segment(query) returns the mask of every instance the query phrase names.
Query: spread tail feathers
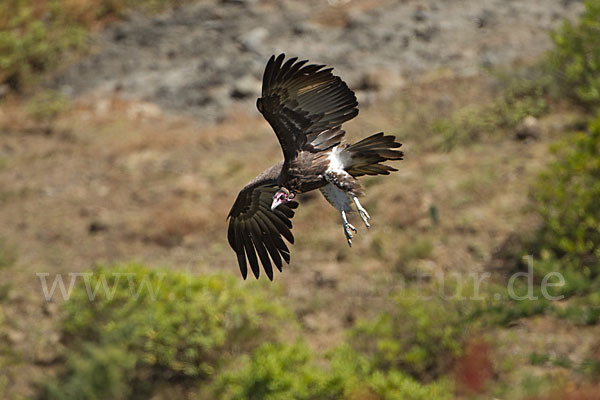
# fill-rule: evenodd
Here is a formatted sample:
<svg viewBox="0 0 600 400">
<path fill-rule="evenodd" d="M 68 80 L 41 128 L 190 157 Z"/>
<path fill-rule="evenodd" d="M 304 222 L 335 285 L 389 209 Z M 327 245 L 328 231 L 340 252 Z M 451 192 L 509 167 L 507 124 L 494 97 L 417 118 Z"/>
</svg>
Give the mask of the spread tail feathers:
<svg viewBox="0 0 600 400">
<path fill-rule="evenodd" d="M 403 160 L 403 151 L 393 149 L 400 148 L 401 144 L 395 141 L 395 136 L 385 136 L 382 131 L 364 139 L 345 148 L 344 152 L 350 153 L 351 160 L 351 165 L 345 168 L 348 173 L 355 177 L 366 175 L 388 175 L 392 172 L 397 171 L 397 169 L 381 163 L 390 160 Z"/>
</svg>

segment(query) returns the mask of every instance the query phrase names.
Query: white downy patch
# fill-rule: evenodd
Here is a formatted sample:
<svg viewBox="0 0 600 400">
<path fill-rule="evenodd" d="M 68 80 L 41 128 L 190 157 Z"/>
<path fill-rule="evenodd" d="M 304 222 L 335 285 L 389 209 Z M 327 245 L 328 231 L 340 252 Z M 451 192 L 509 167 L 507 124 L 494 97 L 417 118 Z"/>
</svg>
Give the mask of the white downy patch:
<svg viewBox="0 0 600 400">
<path fill-rule="evenodd" d="M 329 164 L 327 172 L 334 172 L 342 174 L 346 174 L 345 168 L 351 165 L 351 157 L 349 153 L 344 151 L 344 149 L 337 146 L 331 150 L 328 156 Z"/>
<path fill-rule="evenodd" d="M 345 211 L 347 212 L 352 210 L 350 200 L 346 192 L 340 189 L 336 186 L 332 184 L 328 184 L 320 189 L 320 190 L 329 203 L 333 205 L 338 211 Z"/>
</svg>

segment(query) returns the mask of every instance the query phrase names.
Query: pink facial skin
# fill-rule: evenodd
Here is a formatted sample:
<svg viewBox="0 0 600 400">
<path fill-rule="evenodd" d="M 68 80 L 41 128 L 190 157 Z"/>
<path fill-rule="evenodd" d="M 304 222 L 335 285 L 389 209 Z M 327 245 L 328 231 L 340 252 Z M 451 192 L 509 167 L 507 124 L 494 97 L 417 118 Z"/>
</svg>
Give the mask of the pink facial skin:
<svg viewBox="0 0 600 400">
<path fill-rule="evenodd" d="M 279 191 L 277 191 L 273 196 L 273 201 L 271 206 L 271 210 L 273 210 L 279 206 L 280 205 L 289 201 L 288 195 L 286 193 Z"/>
</svg>

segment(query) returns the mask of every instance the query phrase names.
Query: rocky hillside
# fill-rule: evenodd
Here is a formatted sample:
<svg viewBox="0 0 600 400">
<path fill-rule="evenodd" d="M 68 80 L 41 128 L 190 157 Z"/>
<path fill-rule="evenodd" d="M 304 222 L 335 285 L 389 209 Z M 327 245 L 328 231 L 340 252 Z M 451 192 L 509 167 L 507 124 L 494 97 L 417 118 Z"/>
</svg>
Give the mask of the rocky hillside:
<svg viewBox="0 0 600 400">
<path fill-rule="evenodd" d="M 233 104 L 241 102 L 250 113 L 260 86 L 260 79 L 266 61 L 271 54 L 282 52 L 333 66 L 359 94 L 359 101 L 364 104 L 372 100 L 372 91 L 393 92 L 421 74 L 447 68 L 459 76 L 473 76 L 487 68 L 527 63 L 539 57 L 551 44 L 547 33 L 564 19 L 576 16 L 582 9 L 580 1 L 549 0 L 519 1 L 492 0 L 422 1 L 313 0 L 307 1 L 203 0 L 151 17 L 132 14 L 125 21 L 114 23 L 93 39 L 93 54 L 65 70 L 53 85 L 68 94 L 92 93 L 102 95 L 118 93 L 128 98 L 156 103 L 169 112 L 193 115 L 203 122 L 219 121 L 226 117 Z"/>
</svg>

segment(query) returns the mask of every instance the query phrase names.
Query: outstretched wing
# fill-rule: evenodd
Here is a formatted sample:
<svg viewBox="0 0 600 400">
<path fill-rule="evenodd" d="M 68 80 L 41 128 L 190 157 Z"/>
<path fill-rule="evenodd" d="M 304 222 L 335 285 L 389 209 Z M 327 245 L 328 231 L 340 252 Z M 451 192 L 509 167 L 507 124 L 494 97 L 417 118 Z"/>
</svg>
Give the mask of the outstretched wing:
<svg viewBox="0 0 600 400">
<path fill-rule="evenodd" d="M 249 185 L 240 192 L 228 216 L 230 219 L 228 231 L 228 240 L 231 247 L 236 252 L 241 274 L 245 280 L 247 276 L 248 262 L 255 277 L 259 278 L 259 258 L 269 279 L 273 280 L 273 269 L 270 259 L 274 263 L 278 270 L 282 271 L 282 259 L 289 264 L 290 258 L 290 252 L 282 238 L 293 244 L 294 238 L 291 232 L 292 224 L 290 220 L 294 215 L 294 210 L 299 204 L 293 200 L 281 205 L 274 210 L 270 208 L 273 195 L 278 189 L 274 181 L 266 181 L 253 185 Z"/>
<path fill-rule="evenodd" d="M 273 56 L 269 59 L 263 76 L 262 97 L 257 100 L 257 107 L 272 127 L 276 134 L 283 150 L 286 165 L 295 157 L 300 150 L 310 150 L 311 142 L 322 133 L 328 136 L 327 130 L 336 131 L 337 145 L 344 132 L 335 128 L 358 115 L 357 101 L 353 92 L 339 77 L 332 75 L 332 68 L 323 69 L 324 65 L 306 64 L 307 60 L 297 62 L 297 58 L 290 58 L 284 63 L 285 54 L 281 54 L 277 57 Z"/>
</svg>

